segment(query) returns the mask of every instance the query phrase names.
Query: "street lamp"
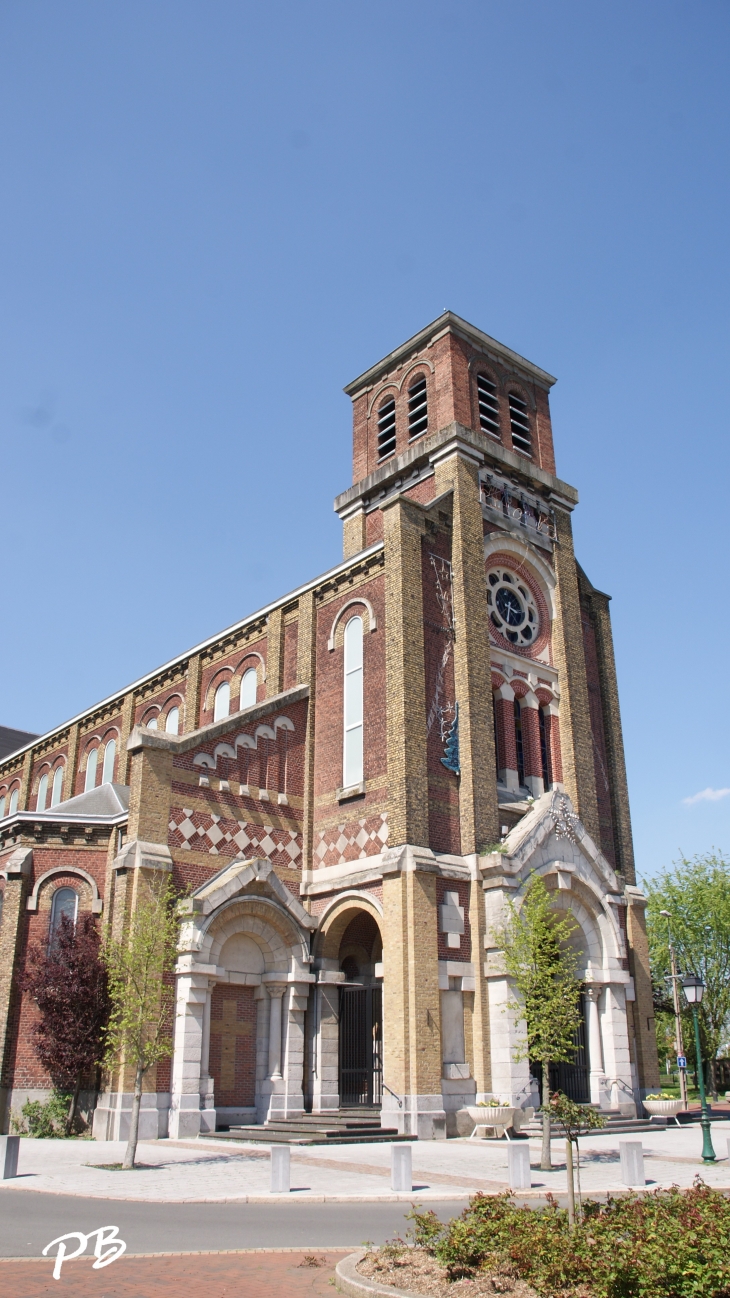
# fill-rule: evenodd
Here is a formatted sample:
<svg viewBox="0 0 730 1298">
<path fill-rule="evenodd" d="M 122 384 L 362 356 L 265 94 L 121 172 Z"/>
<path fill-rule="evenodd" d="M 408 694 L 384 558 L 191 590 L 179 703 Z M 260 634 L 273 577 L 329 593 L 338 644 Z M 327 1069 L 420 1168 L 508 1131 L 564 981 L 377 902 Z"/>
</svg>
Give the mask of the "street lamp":
<svg viewBox="0 0 730 1298">
<path fill-rule="evenodd" d="M 675 1020 L 675 1048 L 678 1059 L 684 1059 L 684 1052 L 679 991 L 678 985 L 680 980 L 677 968 L 676 956 L 672 938 L 671 922 L 672 916 L 671 912 L 667 910 L 661 910 L 659 914 L 667 919 L 671 973 L 672 992 Z M 680 1095 L 684 1110 L 688 1109 L 686 1069 L 678 1065 Z"/>
<path fill-rule="evenodd" d="M 717 1160 L 712 1143 L 710 1123 L 706 1099 L 700 1041 L 698 1014 L 698 1006 L 701 1002 L 705 988 L 701 978 L 690 973 L 681 981 L 687 1002 L 691 1009 L 693 1015 L 697 1068 L 701 1103 L 701 1123 L 703 1138 L 702 1158 L 704 1162 L 713 1162 Z"/>
</svg>

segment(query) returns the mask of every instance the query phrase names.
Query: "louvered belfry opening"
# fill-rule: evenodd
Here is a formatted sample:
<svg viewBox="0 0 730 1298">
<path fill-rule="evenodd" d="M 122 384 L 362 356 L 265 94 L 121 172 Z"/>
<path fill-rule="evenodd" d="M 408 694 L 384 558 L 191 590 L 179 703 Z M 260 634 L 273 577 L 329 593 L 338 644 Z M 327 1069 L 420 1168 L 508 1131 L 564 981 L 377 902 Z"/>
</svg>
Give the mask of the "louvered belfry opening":
<svg viewBox="0 0 730 1298">
<path fill-rule="evenodd" d="M 427 431 L 428 423 L 427 396 L 427 385 L 425 377 L 420 377 L 408 388 L 408 407 L 409 439 L 414 439 Z"/>
<path fill-rule="evenodd" d="M 477 375 L 477 387 L 480 427 L 482 431 L 500 441 L 499 408 L 496 385 L 485 375 L 481 373 Z"/>
<path fill-rule="evenodd" d="M 396 447 L 396 431 L 395 400 L 391 398 L 381 405 L 378 412 L 378 456 L 381 460 L 393 453 Z"/>
<path fill-rule="evenodd" d="M 526 402 L 513 393 L 509 393 L 509 404 L 512 439 L 514 449 L 523 454 L 528 456 L 532 454 L 531 436 Z"/>
</svg>

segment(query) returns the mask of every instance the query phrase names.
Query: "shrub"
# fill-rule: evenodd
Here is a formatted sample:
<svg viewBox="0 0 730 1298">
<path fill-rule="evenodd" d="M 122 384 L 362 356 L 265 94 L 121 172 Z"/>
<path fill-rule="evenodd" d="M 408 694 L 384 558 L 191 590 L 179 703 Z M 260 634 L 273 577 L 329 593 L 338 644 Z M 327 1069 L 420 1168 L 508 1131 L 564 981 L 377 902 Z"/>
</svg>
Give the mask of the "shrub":
<svg viewBox="0 0 730 1298">
<path fill-rule="evenodd" d="M 52 1138 L 65 1136 L 70 1098 L 70 1094 L 54 1090 L 46 1103 L 36 1100 L 27 1100 L 21 1109 L 22 1121 L 14 1118 L 13 1125 L 20 1132 L 36 1138 Z"/>
<path fill-rule="evenodd" d="M 722 1194 L 697 1179 L 691 1191 L 659 1190 L 643 1196 L 631 1195 L 602 1204 L 587 1203 L 583 1221 L 571 1229 L 566 1213 L 551 1199 L 545 1209 L 518 1208 L 509 1195 L 490 1197 L 477 1195 L 461 1215 L 443 1227 L 433 1213 L 412 1212 L 416 1244 L 427 1249 L 448 1271 L 451 1280 L 483 1271 L 506 1270 L 529 1283 L 544 1298 L 681 1298 L 730 1298 L 730 1201 Z"/>
</svg>

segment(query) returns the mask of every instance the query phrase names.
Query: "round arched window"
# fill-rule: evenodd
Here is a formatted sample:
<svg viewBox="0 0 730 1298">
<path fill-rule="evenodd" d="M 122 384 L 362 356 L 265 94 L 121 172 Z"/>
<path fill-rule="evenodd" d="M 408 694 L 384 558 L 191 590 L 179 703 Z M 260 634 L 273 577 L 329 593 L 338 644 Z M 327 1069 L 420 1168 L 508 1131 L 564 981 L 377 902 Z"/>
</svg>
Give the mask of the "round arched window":
<svg viewBox="0 0 730 1298">
<path fill-rule="evenodd" d="M 63 915 L 75 926 L 78 908 L 78 895 L 75 890 L 69 887 L 61 887 L 54 893 L 51 910 L 50 937 L 53 938 L 60 926 Z"/>
</svg>

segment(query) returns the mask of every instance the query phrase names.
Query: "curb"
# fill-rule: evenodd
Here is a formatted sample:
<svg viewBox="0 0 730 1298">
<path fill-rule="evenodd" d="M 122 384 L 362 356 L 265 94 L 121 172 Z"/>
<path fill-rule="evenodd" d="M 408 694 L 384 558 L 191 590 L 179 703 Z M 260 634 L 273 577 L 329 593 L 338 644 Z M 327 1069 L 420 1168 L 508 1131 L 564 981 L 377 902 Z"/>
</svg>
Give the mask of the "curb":
<svg viewBox="0 0 730 1298">
<path fill-rule="evenodd" d="M 335 1271 L 335 1284 L 341 1293 L 348 1295 L 352 1298 L 424 1298 L 424 1295 L 378 1283 L 357 1273 L 356 1267 L 365 1255 L 365 1249 L 349 1255 L 337 1264 Z"/>
</svg>

